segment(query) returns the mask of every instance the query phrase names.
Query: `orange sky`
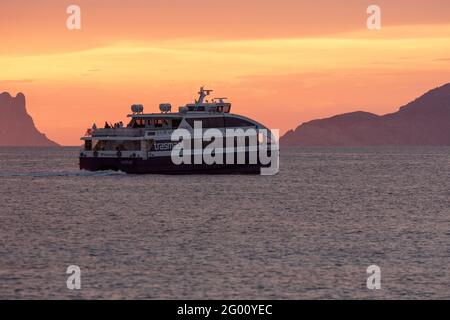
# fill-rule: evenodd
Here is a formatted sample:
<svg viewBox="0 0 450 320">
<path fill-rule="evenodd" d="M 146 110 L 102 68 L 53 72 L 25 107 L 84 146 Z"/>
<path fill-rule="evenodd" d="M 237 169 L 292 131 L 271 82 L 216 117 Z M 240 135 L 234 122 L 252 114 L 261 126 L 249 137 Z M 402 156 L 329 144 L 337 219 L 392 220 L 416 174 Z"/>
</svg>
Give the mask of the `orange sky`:
<svg viewBox="0 0 450 320">
<path fill-rule="evenodd" d="M 298 0 L 208 0 L 170 0 L 22 1 L 0 1 L 0 91 L 25 92 L 27 99 L 27 108 L 39 128 L 51 138 L 64 145 L 80 145 L 79 137 L 92 123 L 103 124 L 105 120 L 112 122 L 123 120 L 132 103 L 143 103 L 147 112 L 156 111 L 160 102 L 170 102 L 175 107 L 193 100 L 200 84 L 215 89 L 216 96 L 229 96 L 235 113 L 241 113 L 283 132 L 305 121 L 349 111 L 364 110 L 380 114 L 391 112 L 429 89 L 450 81 L 450 0 L 423 1 L 349 0 L 342 2 L 327 0 L 304 1 Z M 366 28 L 366 7 L 376 3 L 382 8 L 382 30 L 372 32 Z M 66 30 L 66 9 L 69 4 L 77 4 L 81 7 L 82 29 L 74 31 Z"/>
</svg>

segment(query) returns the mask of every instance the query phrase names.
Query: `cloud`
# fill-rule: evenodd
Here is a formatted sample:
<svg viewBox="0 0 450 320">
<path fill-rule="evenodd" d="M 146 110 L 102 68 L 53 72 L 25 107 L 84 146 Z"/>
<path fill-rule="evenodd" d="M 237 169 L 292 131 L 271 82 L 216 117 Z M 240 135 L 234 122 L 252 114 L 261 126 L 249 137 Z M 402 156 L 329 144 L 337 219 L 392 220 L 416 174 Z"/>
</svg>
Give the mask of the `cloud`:
<svg viewBox="0 0 450 320">
<path fill-rule="evenodd" d="M 435 61 L 440 61 L 438 62 L 446 61 L 450 61 L 450 58 L 440 58 L 432 60 Z"/>
<path fill-rule="evenodd" d="M 87 71 L 82 73 L 81 75 L 82 77 L 86 77 L 90 76 L 94 73 L 96 73 L 102 71 L 101 69 L 88 69 Z"/>
<path fill-rule="evenodd" d="M 7 84 L 24 83 L 30 83 L 35 81 L 35 79 L 16 79 L 14 80 L 0 80 L 0 83 L 3 84 Z"/>
</svg>

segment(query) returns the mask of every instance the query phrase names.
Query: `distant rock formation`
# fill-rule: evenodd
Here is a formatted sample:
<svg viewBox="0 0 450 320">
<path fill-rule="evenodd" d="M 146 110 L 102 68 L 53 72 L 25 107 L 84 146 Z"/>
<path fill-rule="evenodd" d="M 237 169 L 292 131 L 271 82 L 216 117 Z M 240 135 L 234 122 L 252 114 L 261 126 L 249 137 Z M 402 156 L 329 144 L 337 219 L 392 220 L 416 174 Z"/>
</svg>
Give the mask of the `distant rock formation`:
<svg viewBox="0 0 450 320">
<path fill-rule="evenodd" d="M 287 132 L 280 140 L 280 144 L 284 146 L 450 146 L 450 83 L 432 90 L 410 103 L 400 108 L 397 112 L 381 116 L 361 111 L 334 116 L 330 118 L 312 121 L 304 123 L 295 129 Z"/>
<path fill-rule="evenodd" d="M 12 97 L 9 93 L 5 92 L 0 94 L 0 146 L 58 146 L 58 144 L 50 140 L 43 134 L 38 131 L 35 126 L 33 120 L 27 113 L 25 106 L 26 104 L 25 97 L 22 93 L 18 93 L 16 97 Z"/>
</svg>

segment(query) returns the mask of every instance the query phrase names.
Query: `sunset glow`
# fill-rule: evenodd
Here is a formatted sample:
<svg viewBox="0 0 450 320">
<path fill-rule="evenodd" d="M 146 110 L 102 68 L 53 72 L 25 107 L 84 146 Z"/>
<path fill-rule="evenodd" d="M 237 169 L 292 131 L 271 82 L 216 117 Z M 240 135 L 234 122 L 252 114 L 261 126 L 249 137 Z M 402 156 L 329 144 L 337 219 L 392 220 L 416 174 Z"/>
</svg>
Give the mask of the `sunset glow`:
<svg viewBox="0 0 450 320">
<path fill-rule="evenodd" d="M 0 27 L 3 46 L 0 50 L 0 91 L 23 92 L 27 98 L 27 108 L 39 129 L 49 137 L 64 145 L 78 145 L 80 135 L 93 123 L 124 120 L 132 103 L 143 103 L 147 112 L 156 111 L 159 103 L 169 102 L 176 106 L 192 101 L 201 85 L 214 89 L 216 95 L 229 97 L 235 112 L 247 115 L 283 133 L 305 121 L 349 111 L 364 110 L 380 114 L 394 111 L 430 88 L 450 81 L 450 4 L 446 1 L 435 1 L 427 5 L 411 0 L 407 9 L 399 2 L 378 1 L 384 13 L 382 30 L 373 31 L 366 29 L 366 1 L 347 1 L 345 9 L 329 1 L 317 1 L 332 7 L 335 11 L 325 13 L 299 1 L 285 1 L 285 5 L 270 5 L 250 0 L 244 5 L 234 1 L 190 1 L 188 6 L 185 1 L 152 1 L 100 1 L 93 5 L 88 1 L 77 1 L 82 10 L 82 31 L 69 31 L 65 27 L 67 1 L 43 1 L 39 5 L 29 1 L 17 1 L 21 4 L 0 4 Z M 196 19 L 203 15 L 205 23 L 201 26 Z M 433 7 L 433 14 L 423 6 Z"/>
</svg>

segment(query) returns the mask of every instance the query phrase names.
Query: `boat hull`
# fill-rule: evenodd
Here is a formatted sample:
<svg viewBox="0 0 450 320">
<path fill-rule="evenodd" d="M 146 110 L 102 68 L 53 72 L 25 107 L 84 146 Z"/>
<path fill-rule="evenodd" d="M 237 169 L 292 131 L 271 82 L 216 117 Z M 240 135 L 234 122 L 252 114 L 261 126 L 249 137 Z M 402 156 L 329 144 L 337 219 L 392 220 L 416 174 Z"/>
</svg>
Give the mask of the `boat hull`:
<svg viewBox="0 0 450 320">
<path fill-rule="evenodd" d="M 173 163 L 171 157 L 155 157 L 146 159 L 136 158 L 79 157 L 80 170 L 96 171 L 109 170 L 120 171 L 132 174 L 260 174 L 261 168 L 267 166 L 260 164 L 214 164 L 210 165 L 206 164 L 183 164 L 177 165 Z"/>
</svg>

